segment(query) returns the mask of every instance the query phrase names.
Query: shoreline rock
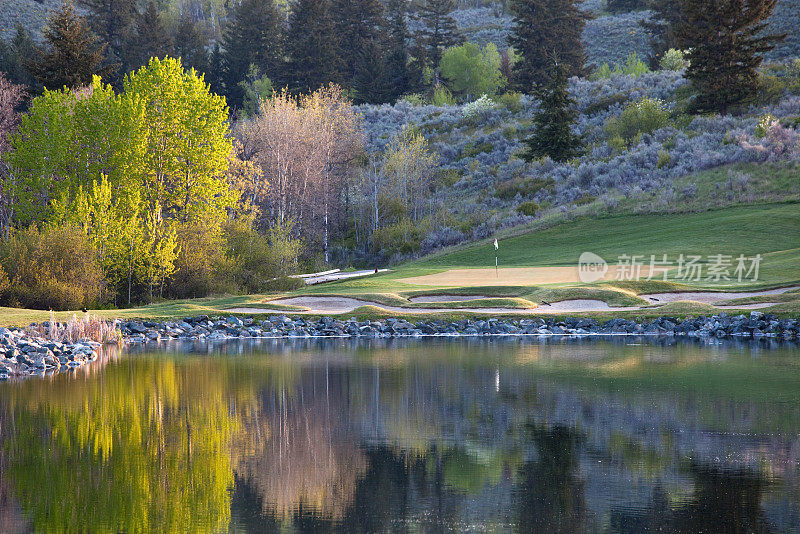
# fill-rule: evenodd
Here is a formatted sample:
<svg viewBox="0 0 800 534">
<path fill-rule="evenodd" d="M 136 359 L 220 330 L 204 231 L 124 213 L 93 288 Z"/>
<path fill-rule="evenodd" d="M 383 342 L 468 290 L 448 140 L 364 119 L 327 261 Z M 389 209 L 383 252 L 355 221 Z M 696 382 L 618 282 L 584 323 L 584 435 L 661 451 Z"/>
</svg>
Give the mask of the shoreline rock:
<svg viewBox="0 0 800 534">
<path fill-rule="evenodd" d="M 298 316 L 274 315 L 263 321 L 250 318 L 197 316 L 178 321 L 157 322 L 147 321 L 128 321 L 121 324 L 124 342 L 137 344 L 171 339 L 193 341 L 220 341 L 230 339 L 257 338 L 367 337 L 378 338 L 439 336 L 521 336 L 599 336 L 622 335 L 653 336 L 683 336 L 696 338 L 743 339 L 776 338 L 786 340 L 798 339 L 799 322 L 794 319 L 781 319 L 754 310 L 750 315 L 728 316 L 725 312 L 709 317 L 703 316 L 680 319 L 664 316 L 648 322 L 640 322 L 624 319 L 612 319 L 601 323 L 593 319 L 569 318 L 562 320 L 538 318 L 526 319 L 468 319 L 451 322 L 435 319 L 412 322 L 402 318 L 390 318 L 378 321 L 341 320 L 328 317 L 313 320 Z"/>
<path fill-rule="evenodd" d="M 99 342 L 88 340 L 82 340 L 74 342 L 61 342 L 30 334 L 23 329 L 12 329 L 0 327 L 0 381 L 5 381 L 12 377 L 41 376 L 78 368 L 98 359 L 99 352 L 102 348 Z"/>
<path fill-rule="evenodd" d="M 137 345 L 168 340 L 220 342 L 245 339 L 361 338 L 481 337 L 498 336 L 563 337 L 584 337 L 628 336 L 705 339 L 800 341 L 800 322 L 795 319 L 781 319 L 754 310 L 748 315 L 729 316 L 725 312 L 711 316 L 688 317 L 682 320 L 665 316 L 646 322 L 618 318 L 602 322 L 585 318 L 569 318 L 562 320 L 538 318 L 524 319 L 466 319 L 452 322 L 436 319 L 411 322 L 402 318 L 390 318 L 378 321 L 343 320 L 326 317 L 314 320 L 298 316 L 274 315 L 264 320 L 236 316 L 220 317 L 198 316 L 176 321 L 127 321 L 120 324 L 123 344 Z M 0 328 L 0 381 L 21 377 L 40 376 L 77 369 L 98 359 L 102 347 L 100 343 L 88 340 L 66 343 L 50 340 L 31 334 L 24 329 Z"/>
</svg>

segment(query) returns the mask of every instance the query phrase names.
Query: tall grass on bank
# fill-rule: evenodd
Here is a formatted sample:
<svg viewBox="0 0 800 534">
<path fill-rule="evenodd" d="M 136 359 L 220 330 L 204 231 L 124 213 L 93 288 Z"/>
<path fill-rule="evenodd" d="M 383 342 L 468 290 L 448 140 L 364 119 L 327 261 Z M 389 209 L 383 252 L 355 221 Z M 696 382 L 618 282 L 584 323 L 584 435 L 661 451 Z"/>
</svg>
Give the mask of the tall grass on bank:
<svg viewBox="0 0 800 534">
<path fill-rule="evenodd" d="M 106 320 L 87 313 L 84 317 L 80 318 L 75 314 L 66 322 L 58 322 L 52 311 L 49 322 L 31 325 L 27 329 L 28 334 L 43 337 L 52 341 L 67 343 L 90 340 L 104 344 L 121 342 L 122 334 L 117 321 Z"/>
</svg>

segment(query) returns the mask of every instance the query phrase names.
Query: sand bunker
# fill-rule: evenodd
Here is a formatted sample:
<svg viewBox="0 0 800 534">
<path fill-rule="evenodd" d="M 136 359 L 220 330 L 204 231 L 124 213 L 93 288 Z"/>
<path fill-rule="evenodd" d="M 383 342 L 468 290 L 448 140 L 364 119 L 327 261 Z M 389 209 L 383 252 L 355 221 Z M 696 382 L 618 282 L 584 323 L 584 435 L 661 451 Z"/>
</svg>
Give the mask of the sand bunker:
<svg viewBox="0 0 800 534">
<path fill-rule="evenodd" d="M 345 314 L 363 306 L 374 306 L 391 313 L 407 313 L 426 314 L 458 312 L 489 314 L 563 314 L 587 312 L 611 312 L 636 311 L 644 309 L 636 306 L 626 307 L 613 307 L 600 300 L 582 299 L 565 300 L 529 309 L 493 307 L 441 308 L 415 308 L 384 305 L 376 302 L 346 297 L 316 296 L 306 296 L 273 300 L 266 304 L 300 307 L 302 311 L 289 311 L 266 307 L 262 308 L 244 307 L 225 310 L 232 313 L 259 314 L 289 313 L 294 314 Z M 729 293 L 715 292 L 659 293 L 640 296 L 657 306 L 672 302 L 689 301 L 713 305 L 733 299 L 769 295 L 779 295 L 798 288 L 790 287 L 763 291 Z M 411 298 L 412 303 L 466 302 L 487 297 L 479 296 L 451 295 L 430 295 Z M 755 310 L 775 306 L 776 302 L 768 302 L 742 305 L 715 305 L 720 309 Z"/>
<path fill-rule="evenodd" d="M 779 295 L 797 289 L 797 287 L 789 287 L 770 290 L 747 292 L 682 292 L 662 293 L 646 295 L 640 295 L 640 297 L 649 300 L 654 304 L 661 304 L 679 301 L 694 301 L 708 304 L 712 304 L 735 299 L 759 296 L 764 296 Z"/>
</svg>

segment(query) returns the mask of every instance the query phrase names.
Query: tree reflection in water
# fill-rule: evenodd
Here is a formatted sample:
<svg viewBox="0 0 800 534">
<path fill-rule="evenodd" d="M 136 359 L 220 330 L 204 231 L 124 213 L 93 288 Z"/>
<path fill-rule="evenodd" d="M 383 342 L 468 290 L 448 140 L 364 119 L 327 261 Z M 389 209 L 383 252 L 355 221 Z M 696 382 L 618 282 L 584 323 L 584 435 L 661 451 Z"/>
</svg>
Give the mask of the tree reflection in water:
<svg viewBox="0 0 800 534">
<path fill-rule="evenodd" d="M 523 532 L 713 532 L 775 532 L 796 530 L 798 517 L 796 471 L 800 440 L 788 400 L 795 406 L 800 379 L 780 366 L 731 358 L 710 375 L 702 353 L 686 350 L 677 360 L 670 348 L 648 348 L 667 352 L 651 364 L 638 348 L 608 349 L 596 344 L 583 354 L 568 346 L 565 358 L 574 367 L 556 366 L 558 347 L 539 350 L 539 358 L 519 358 L 526 347 L 445 343 L 378 350 L 295 351 L 281 356 L 265 354 L 237 357 L 140 355 L 110 363 L 102 372 L 1 386 L 0 530 L 127 532 L 169 531 L 308 532 L 463 531 L 471 528 Z M 682 389 L 677 395 L 668 384 L 653 386 L 649 365 L 664 365 Z M 752 382 L 747 400 L 720 393 L 728 383 L 740 384 Z M 688 387 L 700 375 L 702 390 Z M 729 469 L 712 460 L 725 456 Z M 591 383 L 585 376 L 597 369 Z"/>
<path fill-rule="evenodd" d="M 550 428 L 542 425 L 530 424 L 526 428 L 535 447 L 536 458 L 525 462 L 519 469 L 520 482 L 516 492 L 519 503 L 518 532 L 567 533 L 582 532 L 586 526 L 586 505 L 584 491 L 584 483 L 580 480 L 579 469 L 580 438 L 574 429 L 557 426 Z"/>
</svg>

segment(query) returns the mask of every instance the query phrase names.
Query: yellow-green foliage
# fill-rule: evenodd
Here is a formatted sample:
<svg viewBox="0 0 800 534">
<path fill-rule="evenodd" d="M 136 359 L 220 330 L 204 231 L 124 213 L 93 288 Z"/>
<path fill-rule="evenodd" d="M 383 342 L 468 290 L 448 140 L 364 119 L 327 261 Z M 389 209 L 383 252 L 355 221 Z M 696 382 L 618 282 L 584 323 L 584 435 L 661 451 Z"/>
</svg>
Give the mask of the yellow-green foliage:
<svg viewBox="0 0 800 534">
<path fill-rule="evenodd" d="M 669 125 L 669 112 L 664 102 L 659 99 L 644 97 L 626 107 L 619 116 L 610 118 L 606 123 L 606 132 L 611 140 L 617 138 L 624 140 L 628 144 L 634 141 L 642 134 L 649 133 Z"/>
<path fill-rule="evenodd" d="M 668 70 L 677 71 L 682 70 L 688 66 L 689 62 L 685 58 L 684 51 L 672 48 L 667 51 L 661 59 L 659 63 L 662 70 Z"/>
<path fill-rule="evenodd" d="M 495 94 L 499 88 L 503 86 L 505 82 L 500 72 L 501 58 L 496 46 L 492 43 L 487 44 L 483 49 L 474 43 L 464 43 L 464 44 L 447 49 L 443 55 L 440 64 L 440 70 L 442 75 L 447 81 L 450 88 L 457 94 L 472 97 L 483 94 L 491 96 Z"/>
<path fill-rule="evenodd" d="M 434 92 L 431 100 L 431 104 L 435 106 L 449 106 L 454 105 L 456 101 L 451 92 L 448 88 L 441 85 L 437 85 L 434 90 Z"/>
<path fill-rule="evenodd" d="M 421 225 L 412 222 L 409 218 L 404 218 L 396 223 L 379 228 L 372 234 L 372 246 L 374 251 L 381 251 L 390 256 L 397 253 L 408 254 L 418 251 L 425 232 Z"/>
<path fill-rule="evenodd" d="M 288 225 L 274 225 L 264 234 L 257 232 L 247 218 L 227 221 L 224 228 L 224 237 L 226 244 L 226 253 L 230 263 L 232 276 L 236 281 L 238 286 L 251 293 L 263 292 L 269 289 L 287 289 L 302 285 L 301 281 L 287 277 L 297 271 L 297 259 L 301 251 L 301 242 L 291 236 L 292 228 Z"/>
<path fill-rule="evenodd" d="M 181 250 L 175 236 L 193 228 L 204 228 L 204 237 L 188 245 L 196 245 L 216 235 L 235 198 L 223 176 L 233 149 L 228 130 L 228 111 L 223 98 L 214 94 L 194 71 L 184 71 L 179 59 L 152 59 L 148 65 L 125 77 L 124 91 L 118 95 L 96 77 L 91 87 L 80 91 L 48 91 L 34 100 L 11 143 L 14 150 L 9 159 L 14 178 L 4 184 L 14 205 L 16 221 L 25 224 L 51 222 L 78 226 L 98 251 L 108 285 L 127 300 L 134 295 L 161 293 L 173 273 Z M 198 249 L 183 249 L 183 266 L 195 266 L 204 256 L 187 256 Z"/>
<path fill-rule="evenodd" d="M 593 79 L 597 80 L 610 78 L 614 76 L 624 75 L 636 77 L 651 72 L 646 63 L 639 58 L 637 52 L 632 52 L 626 59 L 625 64 L 615 64 L 612 69 L 607 62 L 596 69 L 592 76 Z"/>
<path fill-rule="evenodd" d="M 51 308 L 56 310 L 75 309 L 94 305 L 100 302 L 104 286 L 103 274 L 97 250 L 81 229 L 75 226 L 62 226 L 48 225 L 41 231 L 34 226 L 14 232 L 8 240 L 0 244 L 0 264 L 7 273 L 8 285 L 2 293 L 2 301 L 9 305 L 43 309 Z"/>
</svg>

